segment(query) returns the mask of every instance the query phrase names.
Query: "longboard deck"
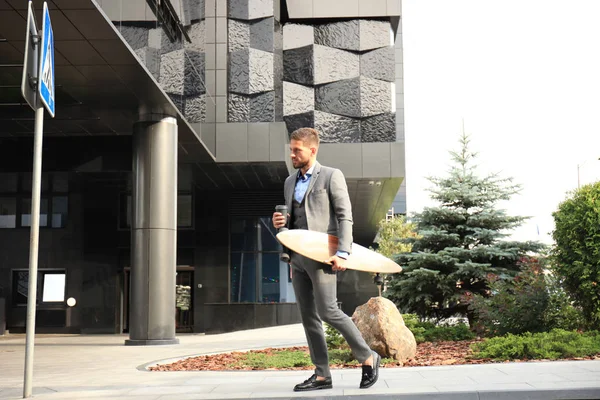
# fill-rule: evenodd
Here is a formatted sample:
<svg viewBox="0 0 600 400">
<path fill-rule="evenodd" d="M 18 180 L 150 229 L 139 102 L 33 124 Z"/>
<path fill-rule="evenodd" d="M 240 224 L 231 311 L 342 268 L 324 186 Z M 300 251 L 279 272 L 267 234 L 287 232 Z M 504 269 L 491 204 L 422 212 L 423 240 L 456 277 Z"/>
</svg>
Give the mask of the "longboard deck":
<svg viewBox="0 0 600 400">
<path fill-rule="evenodd" d="M 280 232 L 275 237 L 286 247 L 293 251 L 313 260 L 324 263 L 328 263 L 329 258 L 336 253 L 338 245 L 338 237 L 324 233 L 300 229 L 293 229 Z M 386 257 L 376 252 L 352 242 L 352 252 L 344 264 L 344 268 L 355 270 L 378 273 L 398 273 L 403 270 L 398 264 Z"/>
</svg>

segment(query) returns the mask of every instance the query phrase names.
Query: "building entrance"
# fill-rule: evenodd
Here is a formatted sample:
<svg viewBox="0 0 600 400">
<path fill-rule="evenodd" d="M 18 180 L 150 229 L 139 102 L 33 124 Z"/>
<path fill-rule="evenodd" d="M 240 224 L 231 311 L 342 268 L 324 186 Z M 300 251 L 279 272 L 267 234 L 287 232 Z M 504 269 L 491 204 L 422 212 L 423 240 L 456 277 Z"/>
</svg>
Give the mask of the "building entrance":
<svg viewBox="0 0 600 400">
<path fill-rule="evenodd" d="M 176 332 L 180 333 L 193 332 L 193 297 L 194 267 L 186 266 L 178 266 L 176 278 L 176 299 L 174 316 L 176 324 Z M 123 297 L 122 320 L 122 333 L 129 333 L 130 289 L 131 271 L 129 267 L 124 269 L 122 299 Z"/>
</svg>

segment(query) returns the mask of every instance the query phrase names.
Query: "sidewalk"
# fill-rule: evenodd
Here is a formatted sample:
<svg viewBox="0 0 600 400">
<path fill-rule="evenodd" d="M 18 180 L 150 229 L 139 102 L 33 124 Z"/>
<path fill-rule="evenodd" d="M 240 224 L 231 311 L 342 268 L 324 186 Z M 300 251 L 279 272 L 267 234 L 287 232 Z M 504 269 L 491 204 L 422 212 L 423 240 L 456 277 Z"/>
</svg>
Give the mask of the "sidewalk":
<svg viewBox="0 0 600 400">
<path fill-rule="evenodd" d="M 381 368 L 379 381 L 372 389 L 359 390 L 360 369 L 333 370 L 334 389 L 307 393 L 295 393 L 291 390 L 295 384 L 307 378 L 312 371 L 231 371 L 215 372 L 193 371 L 171 372 L 149 372 L 145 368 L 151 365 L 194 355 L 282 346 L 307 345 L 301 324 L 278 327 L 243 331 L 217 335 L 180 335 L 180 345 L 139 347 L 122 345 L 127 335 L 41 336 L 36 339 L 33 386 L 34 399 L 133 399 L 137 400 L 178 399 L 287 399 L 298 397 L 325 399 L 467 399 L 600 399 L 600 361 L 565 361 L 431 367 Z M 25 341 L 24 334 L 17 337 L 0 340 L 0 399 L 22 399 Z"/>
</svg>

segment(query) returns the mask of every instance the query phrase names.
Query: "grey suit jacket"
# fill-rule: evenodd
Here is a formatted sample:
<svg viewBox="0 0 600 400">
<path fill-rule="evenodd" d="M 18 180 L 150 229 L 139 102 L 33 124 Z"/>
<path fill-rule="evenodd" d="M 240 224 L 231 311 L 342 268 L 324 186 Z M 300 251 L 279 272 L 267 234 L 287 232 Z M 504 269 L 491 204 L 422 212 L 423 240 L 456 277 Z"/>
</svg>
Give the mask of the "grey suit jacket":
<svg viewBox="0 0 600 400">
<path fill-rule="evenodd" d="M 352 230 L 352 210 L 345 177 L 339 169 L 323 166 L 316 161 L 310 182 L 304 198 L 307 223 L 309 230 L 327 233 L 338 237 L 338 251 L 343 251 L 351 253 L 351 245 L 353 241 Z M 297 177 L 297 171 L 286 179 L 284 186 L 284 196 L 288 210 L 293 210 L 292 205 L 295 185 Z"/>
</svg>

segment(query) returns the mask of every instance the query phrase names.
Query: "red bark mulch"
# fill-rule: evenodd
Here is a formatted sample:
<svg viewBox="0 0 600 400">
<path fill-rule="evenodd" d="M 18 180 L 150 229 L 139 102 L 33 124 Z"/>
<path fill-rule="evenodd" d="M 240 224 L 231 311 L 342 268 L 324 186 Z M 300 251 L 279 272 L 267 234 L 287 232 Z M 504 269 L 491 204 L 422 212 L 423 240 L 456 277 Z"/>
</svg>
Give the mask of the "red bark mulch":
<svg viewBox="0 0 600 400">
<path fill-rule="evenodd" d="M 382 368 L 399 367 L 431 366 L 452 365 L 479 364 L 494 363 L 498 362 L 488 359 L 472 359 L 468 357 L 472 354 L 470 345 L 481 340 L 466 340 L 464 341 L 452 341 L 430 342 L 418 344 L 416 356 L 405 363 L 394 362 L 382 364 Z M 148 368 L 152 371 L 198 371 L 253 370 L 261 369 L 242 365 L 241 362 L 247 353 L 264 353 L 270 355 L 283 350 L 296 350 L 305 351 L 308 355 L 308 347 L 270 348 L 259 350 L 254 350 L 247 352 L 237 352 L 191 357 L 169 364 L 155 366 Z M 270 368 L 266 370 L 311 370 L 315 367 L 311 365 L 302 367 L 278 368 Z M 330 364 L 331 368 L 359 368 L 355 362 L 346 364 Z M 577 358 L 570 358 L 570 360 L 587 360 L 600 359 L 600 354 L 594 356 Z M 525 362 L 531 360 L 513 360 L 510 362 Z M 549 361 L 547 360 L 534 360 L 538 361 Z"/>
<path fill-rule="evenodd" d="M 423 366 L 490 363 L 490 360 L 475 360 L 466 358 L 472 353 L 469 346 L 478 340 L 471 340 L 467 341 L 426 343 L 418 344 L 416 357 L 406 362 L 403 366 Z M 233 352 L 220 354 L 191 357 L 169 364 L 155 366 L 150 368 L 151 371 L 179 371 L 198 370 L 209 371 L 232 370 L 251 370 L 256 369 L 248 366 L 236 365 L 239 361 L 243 360 L 247 352 Z M 308 352 L 308 347 L 291 347 L 283 349 L 272 348 L 250 351 L 250 353 L 261 353 L 272 354 L 277 351 L 288 350 L 298 350 Z M 331 368 L 357 368 L 357 364 L 331 364 Z M 309 370 L 315 368 L 311 366 L 285 368 L 285 370 Z M 387 363 L 382 367 L 401 367 L 402 363 Z"/>
</svg>

